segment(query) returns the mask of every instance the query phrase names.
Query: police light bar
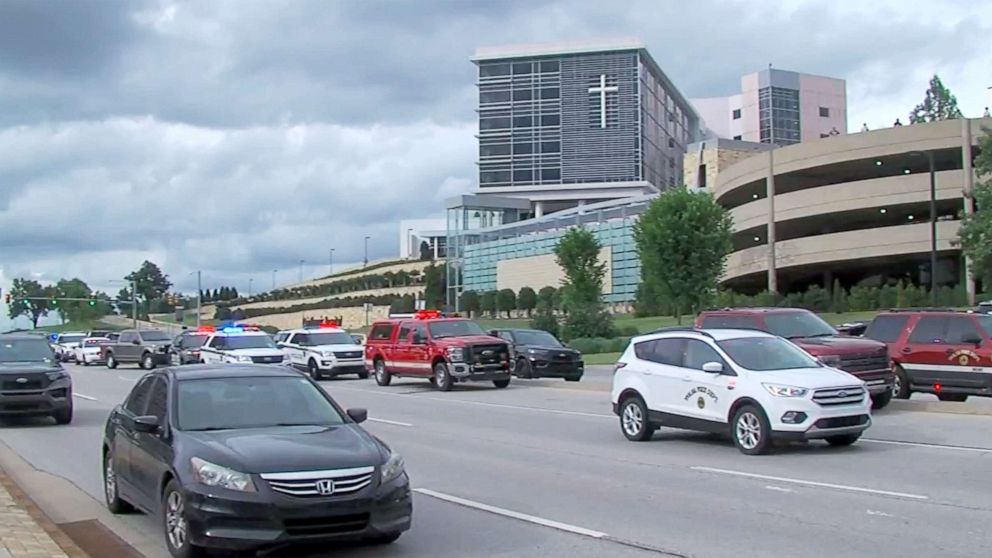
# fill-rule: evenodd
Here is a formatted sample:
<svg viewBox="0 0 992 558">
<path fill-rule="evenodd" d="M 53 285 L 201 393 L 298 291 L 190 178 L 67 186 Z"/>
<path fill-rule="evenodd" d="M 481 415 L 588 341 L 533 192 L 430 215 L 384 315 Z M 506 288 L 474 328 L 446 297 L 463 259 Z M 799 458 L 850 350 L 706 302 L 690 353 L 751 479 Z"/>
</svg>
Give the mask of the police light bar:
<svg viewBox="0 0 992 558">
<path fill-rule="evenodd" d="M 414 315 L 414 319 L 422 320 L 431 319 L 437 319 L 442 317 L 441 311 L 436 310 L 419 310 Z"/>
<path fill-rule="evenodd" d="M 216 332 L 216 327 L 214 326 L 201 326 L 197 328 L 196 327 L 195 333 L 212 333 Z"/>
<path fill-rule="evenodd" d="M 324 321 L 320 323 L 318 327 L 323 329 L 324 328 L 339 328 L 340 324 L 336 321 L 332 320 L 327 320 L 329 321 Z"/>
<path fill-rule="evenodd" d="M 245 331 L 243 328 L 239 327 L 229 326 L 231 327 L 224 327 L 222 330 L 223 333 L 239 333 Z"/>
</svg>

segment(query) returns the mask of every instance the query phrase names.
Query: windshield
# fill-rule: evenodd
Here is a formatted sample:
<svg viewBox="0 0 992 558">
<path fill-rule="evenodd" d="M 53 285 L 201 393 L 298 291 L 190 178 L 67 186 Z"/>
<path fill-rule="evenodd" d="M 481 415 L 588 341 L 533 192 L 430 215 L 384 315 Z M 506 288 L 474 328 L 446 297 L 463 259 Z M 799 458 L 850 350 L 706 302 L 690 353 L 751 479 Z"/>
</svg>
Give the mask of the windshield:
<svg viewBox="0 0 992 558">
<path fill-rule="evenodd" d="M 165 332 L 156 330 L 151 330 L 147 331 L 141 331 L 140 334 L 142 340 L 146 342 L 154 342 L 171 341 L 171 339 Z"/>
<path fill-rule="evenodd" d="M 333 345 L 351 345 L 355 344 L 351 335 L 343 332 L 325 332 L 321 333 L 308 333 L 308 340 L 305 345 L 310 346 Z"/>
<path fill-rule="evenodd" d="M 771 333 L 788 339 L 837 335 L 836 330 L 818 316 L 810 312 L 786 312 L 782 313 L 769 313 L 764 317 L 767 329 Z"/>
<path fill-rule="evenodd" d="M 61 344 L 78 343 L 85 339 L 86 335 L 61 335 L 58 342 Z"/>
<path fill-rule="evenodd" d="M 716 342 L 727 354 L 731 359 L 744 368 L 755 371 L 769 371 L 819 367 L 819 363 L 807 353 L 793 344 L 781 338 L 767 337 L 745 337 Z"/>
<path fill-rule="evenodd" d="M 513 332 L 516 342 L 523 345 L 547 346 L 554 347 L 561 347 L 561 342 L 548 332 L 538 331 L 517 330 Z"/>
<path fill-rule="evenodd" d="M 93 338 L 91 339 L 87 339 L 84 343 L 84 347 L 98 347 L 104 344 L 109 343 L 109 339 L 103 338 Z"/>
<path fill-rule="evenodd" d="M 467 320 L 444 320 L 429 323 L 428 327 L 432 338 L 437 339 L 449 337 L 471 336 L 478 335 L 487 335 L 481 327 L 473 321 Z"/>
<path fill-rule="evenodd" d="M 251 335 L 247 336 L 236 336 L 226 337 L 223 346 L 226 350 L 237 349 L 245 349 L 266 348 L 277 349 L 276 345 L 272 338 L 267 335 Z"/>
<path fill-rule="evenodd" d="M 343 424 L 344 420 L 339 412 L 309 380 L 301 377 L 249 377 L 245 378 L 222 378 L 179 381 L 177 393 L 177 424 L 179 429 L 187 431 L 256 428 L 297 425 L 316 425 L 327 426 Z"/>
<path fill-rule="evenodd" d="M 201 347 L 206 341 L 208 337 L 207 335 L 187 335 L 182 338 L 182 346 L 185 348 L 194 348 Z"/>
<path fill-rule="evenodd" d="M 985 332 L 989 337 L 992 337 L 992 316 L 976 316 L 981 326 Z"/>
<path fill-rule="evenodd" d="M 0 339 L 0 362 L 50 362 L 55 359 L 52 350 L 47 341 L 39 337 L 39 339 Z"/>
</svg>

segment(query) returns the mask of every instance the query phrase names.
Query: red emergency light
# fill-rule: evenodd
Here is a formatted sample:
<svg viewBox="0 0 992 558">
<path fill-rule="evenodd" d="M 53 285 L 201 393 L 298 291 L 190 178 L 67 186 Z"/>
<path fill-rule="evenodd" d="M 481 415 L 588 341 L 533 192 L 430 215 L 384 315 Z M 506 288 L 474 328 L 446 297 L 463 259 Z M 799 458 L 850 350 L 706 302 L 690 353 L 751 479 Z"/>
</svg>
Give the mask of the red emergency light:
<svg viewBox="0 0 992 558">
<path fill-rule="evenodd" d="M 201 326 L 196 328 L 195 332 L 198 333 L 212 333 L 216 332 L 216 327 L 214 326 Z"/>
<path fill-rule="evenodd" d="M 318 327 L 323 329 L 330 328 L 339 328 L 340 324 L 336 321 L 332 320 L 325 320 L 320 323 Z"/>
<path fill-rule="evenodd" d="M 419 320 L 436 319 L 441 318 L 442 316 L 441 312 L 437 310 L 421 310 L 414 313 L 414 318 Z"/>
</svg>

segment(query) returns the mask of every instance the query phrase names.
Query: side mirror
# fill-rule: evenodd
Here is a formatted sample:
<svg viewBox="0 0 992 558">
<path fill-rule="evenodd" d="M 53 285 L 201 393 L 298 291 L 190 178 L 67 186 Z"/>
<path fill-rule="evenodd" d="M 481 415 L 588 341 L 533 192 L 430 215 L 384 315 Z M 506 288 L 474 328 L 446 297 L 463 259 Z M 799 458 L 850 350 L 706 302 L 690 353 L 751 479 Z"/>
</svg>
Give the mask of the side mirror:
<svg viewBox="0 0 992 558">
<path fill-rule="evenodd" d="M 134 339 L 133 341 L 132 339 L 132 344 L 135 345 L 140 345 L 141 343 L 142 342 L 138 339 Z"/>
<path fill-rule="evenodd" d="M 361 423 L 366 421 L 368 417 L 368 413 L 367 409 L 361 408 L 353 408 L 346 411 L 347 415 L 356 423 Z"/>
<path fill-rule="evenodd" d="M 724 371 L 724 367 L 722 363 L 718 362 L 707 362 L 703 364 L 702 370 L 707 373 L 718 374 L 722 374 Z"/>
<path fill-rule="evenodd" d="M 969 337 L 962 340 L 962 342 L 966 344 L 972 344 L 976 346 L 980 346 L 982 343 L 982 339 L 979 337 Z"/>
<path fill-rule="evenodd" d="M 499 337 L 499 334 L 497 330 L 489 330 L 488 333 L 491 336 L 495 337 Z"/>
<path fill-rule="evenodd" d="M 134 423 L 134 427 L 136 431 L 142 433 L 155 434 L 159 432 L 161 428 L 159 417 L 148 415 L 150 416 L 140 416 L 135 418 Z"/>
</svg>

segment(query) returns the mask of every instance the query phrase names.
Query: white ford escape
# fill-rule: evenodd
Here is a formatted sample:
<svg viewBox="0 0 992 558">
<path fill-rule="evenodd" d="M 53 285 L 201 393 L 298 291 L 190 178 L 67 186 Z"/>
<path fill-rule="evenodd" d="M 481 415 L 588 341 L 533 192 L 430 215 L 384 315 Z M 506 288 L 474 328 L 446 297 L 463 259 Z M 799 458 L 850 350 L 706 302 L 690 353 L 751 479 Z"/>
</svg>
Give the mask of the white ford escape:
<svg viewBox="0 0 992 558">
<path fill-rule="evenodd" d="M 660 426 L 729 434 L 741 452 L 751 455 L 765 453 L 775 441 L 797 441 L 824 439 L 833 446 L 852 445 L 870 425 L 870 400 L 864 382 L 847 373 L 824 365 L 787 340 L 764 332 L 745 330 L 699 330 L 687 328 L 670 328 L 634 338 L 618 361 L 613 381 L 612 398 L 614 413 L 619 415 L 622 433 L 631 441 L 647 441 Z"/>
</svg>

